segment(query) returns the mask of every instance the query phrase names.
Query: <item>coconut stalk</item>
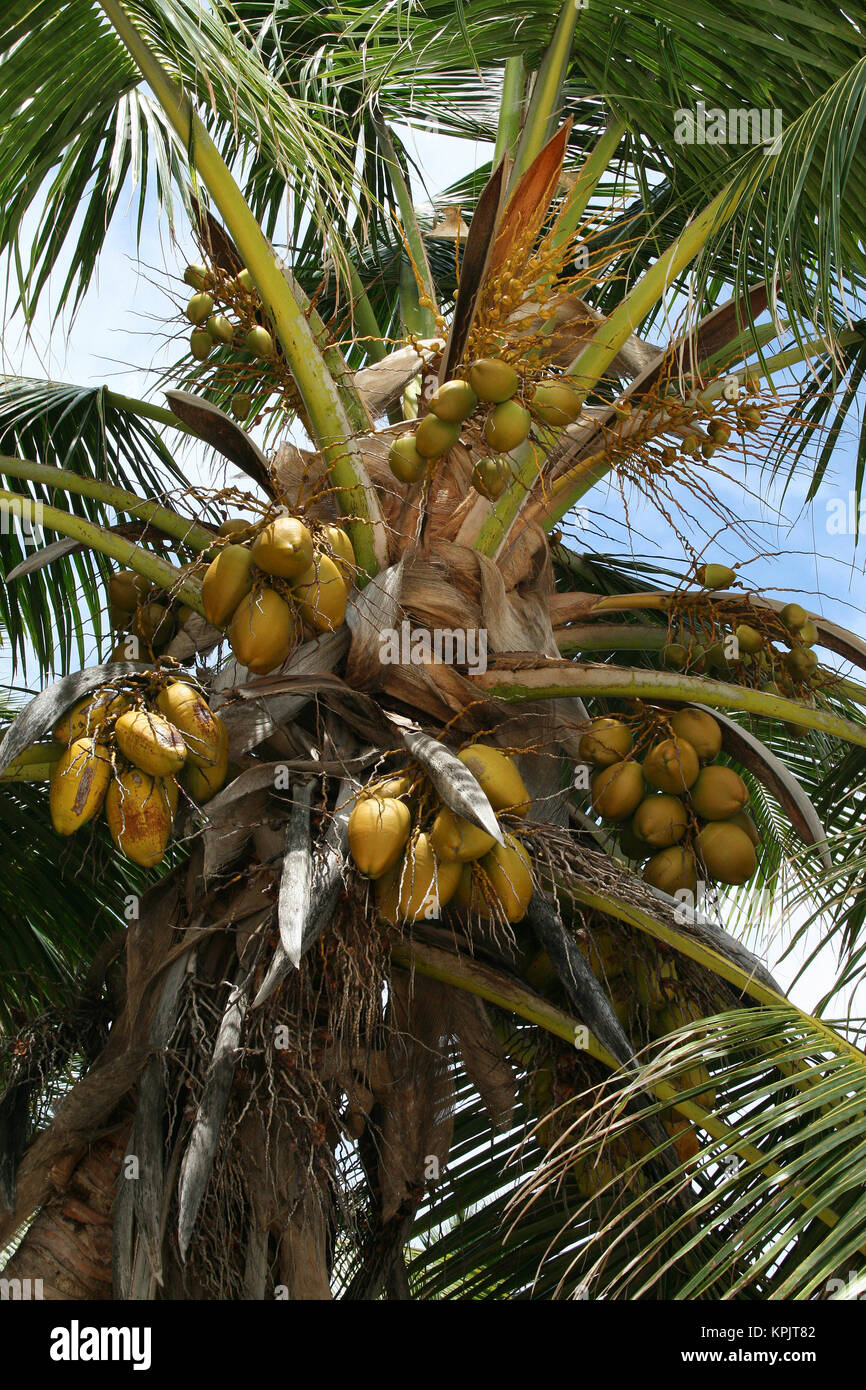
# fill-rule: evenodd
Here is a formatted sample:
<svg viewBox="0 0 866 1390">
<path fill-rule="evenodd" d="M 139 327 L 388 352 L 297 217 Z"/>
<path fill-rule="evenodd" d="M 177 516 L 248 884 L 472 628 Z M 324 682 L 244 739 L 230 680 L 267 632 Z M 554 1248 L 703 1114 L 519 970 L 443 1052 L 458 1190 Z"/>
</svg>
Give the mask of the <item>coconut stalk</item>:
<svg viewBox="0 0 866 1390">
<path fill-rule="evenodd" d="M 524 107 L 526 76 L 524 62 L 521 54 L 507 58 L 504 67 L 502 92 L 497 127 L 497 133 L 491 167 L 495 169 L 504 156 L 514 157 L 519 139 L 521 123 Z"/>
<path fill-rule="evenodd" d="M 396 193 L 409 254 L 425 298 L 429 299 L 429 305 L 420 303 L 422 329 L 421 336 L 434 337 L 439 331 L 436 323 L 437 301 L 436 291 L 411 193 L 398 160 L 390 131 L 383 121 L 375 121 L 375 127 L 378 140 L 389 167 L 390 176 Z"/>
<path fill-rule="evenodd" d="M 35 502 L 16 493 L 0 489 L 0 505 L 9 504 L 17 514 L 34 526 L 40 525 L 64 535 L 140 574 L 156 587 L 170 590 L 177 599 L 204 617 L 200 586 L 184 577 L 182 571 L 159 557 L 95 524 L 56 508 Z"/>
<path fill-rule="evenodd" d="M 621 1071 L 620 1064 L 585 1027 L 529 989 L 475 962 L 456 958 L 444 950 L 413 941 L 412 945 L 396 943 L 391 948 L 391 960 L 407 969 L 473 994 L 542 1028 L 552 1035 L 580 1048 L 614 1072 Z M 667 1108 L 675 1109 L 692 1123 L 772 1179 L 782 1173 L 781 1166 L 764 1156 L 758 1148 L 744 1140 L 722 1120 L 707 1112 L 693 1100 L 683 1098 L 681 1090 L 669 1082 L 651 1078 L 644 1084 L 642 1070 L 634 1083 L 650 1092 Z M 791 1183 L 790 1189 L 798 1199 L 828 1226 L 835 1226 L 840 1219 L 837 1213 L 826 1207 L 819 1209 L 809 1193 L 797 1183 Z M 773 1003 L 788 1005 L 788 1001 L 774 993 Z"/>
<path fill-rule="evenodd" d="M 557 121 L 562 98 L 562 87 L 570 58 L 573 39 L 579 11 L 573 0 L 564 0 L 554 32 L 534 79 L 528 110 L 518 144 L 509 184 L 511 189 L 515 188 L 524 174 L 552 135 Z"/>
<path fill-rule="evenodd" d="M 510 673 L 501 665 L 479 675 L 470 676 L 471 683 L 493 698 L 515 703 L 530 702 L 541 699 L 568 699 L 580 696 L 700 703 L 723 709 L 734 709 L 820 731 L 858 746 L 866 747 L 866 728 L 827 711 L 808 707 L 783 697 L 734 685 L 704 676 L 691 677 L 669 672 L 620 668 L 604 665 L 584 665 L 564 662 L 533 667 L 521 667 Z"/>
<path fill-rule="evenodd" d="M 367 476 L 358 445 L 335 382 L 325 364 L 314 335 L 284 275 L 277 258 L 187 95 L 167 74 L 117 0 L 100 0 L 103 10 L 163 108 L 215 202 L 273 320 L 278 337 L 299 390 L 312 430 L 329 468 L 341 512 L 346 517 L 358 565 L 370 577 L 385 559 L 385 541 L 377 498 Z"/>
<path fill-rule="evenodd" d="M 159 530 L 192 549 L 201 552 L 213 545 L 215 538 L 212 533 L 156 502 L 143 500 L 136 494 L 99 480 L 84 478 L 75 473 L 49 465 L 43 465 L 7 456 L 0 456 L 0 472 L 8 477 L 15 477 L 37 482 L 98 501 L 152 524 Z"/>
<path fill-rule="evenodd" d="M 577 230 L 587 206 L 619 145 L 621 139 L 626 130 L 625 122 L 613 116 L 582 167 L 576 183 L 569 194 L 551 237 L 551 245 L 557 248 L 566 244 Z"/>
</svg>

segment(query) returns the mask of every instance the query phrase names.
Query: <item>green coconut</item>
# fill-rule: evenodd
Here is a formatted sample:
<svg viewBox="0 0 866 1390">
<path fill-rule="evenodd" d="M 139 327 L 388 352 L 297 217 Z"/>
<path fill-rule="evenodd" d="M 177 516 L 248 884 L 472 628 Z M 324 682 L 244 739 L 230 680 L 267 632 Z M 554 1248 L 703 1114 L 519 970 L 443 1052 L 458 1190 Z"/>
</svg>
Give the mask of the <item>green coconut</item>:
<svg viewBox="0 0 866 1390">
<path fill-rule="evenodd" d="M 508 400 L 492 409 L 485 422 L 483 432 L 485 440 L 496 452 L 507 453 L 513 451 L 527 438 L 531 423 L 530 412 L 516 401 Z"/>
<path fill-rule="evenodd" d="M 694 783 L 700 770 L 698 755 L 693 746 L 685 738 L 670 738 L 661 741 L 651 748 L 644 759 L 643 766 L 644 776 L 651 786 L 665 793 L 682 794 Z"/>
<path fill-rule="evenodd" d="M 512 366 L 498 359 L 484 358 L 472 363 L 469 369 L 469 382 L 479 401 L 496 404 L 509 400 L 516 392 L 519 382 L 518 374 Z"/>
<path fill-rule="evenodd" d="M 580 756 L 598 767 L 607 767 L 628 757 L 633 748 L 633 736 L 627 725 L 614 718 L 601 717 L 593 720 L 581 737 L 579 747 Z"/>
<path fill-rule="evenodd" d="M 437 415 L 430 413 L 421 419 L 415 433 L 415 446 L 418 454 L 425 459 L 437 458 L 447 453 L 458 440 L 460 432 L 459 422 L 452 422 L 440 419 Z"/>
<path fill-rule="evenodd" d="M 691 744 L 702 763 L 710 762 L 720 753 L 722 741 L 722 732 L 717 720 L 706 711 L 689 709 L 684 709 L 676 712 L 671 718 L 670 723 L 675 735 Z"/>
<path fill-rule="evenodd" d="M 442 383 L 430 399 L 430 410 L 441 420 L 452 423 L 460 423 L 472 414 L 478 403 L 478 399 L 469 382 L 459 379 L 453 379 Z"/>
</svg>

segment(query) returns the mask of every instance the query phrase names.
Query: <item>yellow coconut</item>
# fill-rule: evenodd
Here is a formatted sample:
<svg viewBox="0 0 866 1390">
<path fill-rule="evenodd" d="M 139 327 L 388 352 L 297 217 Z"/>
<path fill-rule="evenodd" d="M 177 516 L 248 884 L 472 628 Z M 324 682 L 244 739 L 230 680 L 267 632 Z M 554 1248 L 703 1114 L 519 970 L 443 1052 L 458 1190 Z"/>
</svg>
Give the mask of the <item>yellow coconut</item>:
<svg viewBox="0 0 866 1390">
<path fill-rule="evenodd" d="M 49 806 L 52 823 L 56 833 L 69 836 L 98 814 L 103 804 L 110 781 L 111 767 L 108 750 L 93 738 L 83 737 L 73 741 L 54 766 L 50 775 Z"/>
<path fill-rule="evenodd" d="M 345 583 L 350 586 L 357 569 L 357 562 L 349 535 L 340 527 L 329 523 L 323 527 L 322 538 L 326 549 L 343 576 Z"/>
<path fill-rule="evenodd" d="M 640 764 L 632 760 L 624 760 L 599 770 L 593 777 L 591 783 L 592 803 L 596 812 L 606 820 L 616 823 L 630 818 L 643 798 L 645 791 L 645 782 Z"/>
<path fill-rule="evenodd" d="M 472 772 L 484 791 L 494 811 L 507 811 L 520 816 L 526 816 L 530 803 L 529 795 L 522 778 L 513 760 L 498 749 L 482 743 L 474 743 L 457 754 L 458 758 Z"/>
<path fill-rule="evenodd" d="M 292 516 L 279 516 L 259 533 L 252 547 L 253 562 L 267 574 L 294 581 L 310 568 L 313 561 L 313 543 L 310 531 L 299 518 Z"/>
<path fill-rule="evenodd" d="M 530 858 L 524 846 L 513 835 L 505 834 L 505 846 L 494 844 L 493 849 L 480 860 L 480 867 L 485 877 L 482 882 L 488 898 L 488 910 L 493 907 L 497 916 L 504 916 L 507 921 L 512 923 L 523 920 L 533 891 L 533 884 Z"/>
<path fill-rule="evenodd" d="M 439 859 L 456 860 L 464 863 L 476 860 L 489 851 L 496 843 L 493 836 L 468 820 L 456 814 L 450 807 L 442 806 L 435 817 L 430 835 L 431 846 Z"/>
<path fill-rule="evenodd" d="M 706 821 L 726 820 L 746 807 L 749 800 L 749 792 L 743 780 L 732 768 L 722 765 L 712 765 L 702 769 L 690 792 L 692 805 L 697 815 Z"/>
<path fill-rule="evenodd" d="M 359 797 L 372 796 L 400 798 L 408 792 L 412 782 L 411 776 L 407 773 L 400 773 L 392 776 L 388 776 L 372 781 L 358 793 Z"/>
<path fill-rule="evenodd" d="M 160 714 L 143 709 L 124 712 L 117 720 L 114 732 L 118 748 L 129 761 L 142 771 L 157 777 L 173 776 L 182 768 L 186 760 L 187 752 L 184 740 L 178 729 Z"/>
<path fill-rule="evenodd" d="M 684 738 L 664 739 L 650 749 L 643 762 L 643 770 L 647 781 L 658 790 L 666 793 L 681 794 L 695 782 L 700 771 L 698 756 L 692 745 Z"/>
<path fill-rule="evenodd" d="M 760 835 L 754 821 L 749 813 L 743 810 L 736 813 L 727 819 L 729 823 L 736 826 L 741 829 L 747 834 L 753 845 L 757 847 L 760 843 Z"/>
<path fill-rule="evenodd" d="M 158 709 L 181 734 L 190 760 L 204 766 L 212 766 L 218 761 L 223 749 L 227 744 L 227 732 L 223 721 L 211 710 L 203 696 L 191 686 L 181 681 L 174 681 L 160 692 L 156 701 Z"/>
<path fill-rule="evenodd" d="M 660 849 L 672 846 L 682 840 L 688 827 L 688 816 L 684 804 L 678 797 L 668 794 L 660 794 L 648 797 L 637 807 L 632 824 L 635 834 L 649 845 Z"/>
<path fill-rule="evenodd" d="M 58 722 L 53 731 L 53 737 L 59 742 L 67 745 L 80 738 L 95 735 L 107 721 L 122 712 L 126 705 L 126 699 L 117 692 L 114 686 L 109 685 L 77 702 Z"/>
<path fill-rule="evenodd" d="M 532 410 L 545 422 L 554 426 L 564 426 L 574 422 L 580 413 L 580 398 L 574 387 L 561 378 L 538 381 L 532 397 Z"/>
<path fill-rule="evenodd" d="M 282 666 L 299 639 L 300 627 L 297 610 L 272 588 L 259 586 L 243 599 L 233 614 L 228 634 L 232 651 L 238 661 L 254 674 L 264 674 Z"/>
<path fill-rule="evenodd" d="M 469 383 L 460 379 L 453 379 L 442 383 L 430 399 L 430 411 L 443 421 L 454 423 L 460 423 L 471 415 L 478 403 L 476 395 Z"/>
<path fill-rule="evenodd" d="M 694 749 L 702 763 L 711 762 L 721 750 L 722 732 L 718 722 L 707 711 L 688 709 L 676 711 L 671 718 L 670 723 L 676 736 L 687 741 Z"/>
<path fill-rule="evenodd" d="M 650 885 L 673 896 L 679 891 L 686 890 L 695 896 L 697 889 L 697 868 L 694 856 L 688 848 L 678 845 L 663 850 L 652 857 L 644 867 L 641 877 Z"/>
<path fill-rule="evenodd" d="M 485 422 L 483 432 L 485 440 L 491 448 L 501 453 L 507 453 L 517 448 L 528 436 L 531 423 L 530 413 L 516 401 L 509 400 L 492 408 Z"/>
<path fill-rule="evenodd" d="M 132 767 L 111 781 L 105 800 L 106 821 L 115 844 L 132 861 L 144 867 L 153 867 L 162 861 L 170 837 L 174 819 L 169 791 L 164 782 Z"/>
<path fill-rule="evenodd" d="M 329 556 L 316 551 L 313 564 L 292 584 L 292 592 L 300 615 L 314 630 L 327 632 L 336 630 L 344 622 L 348 600 L 348 588 L 339 567 Z"/>
<path fill-rule="evenodd" d="M 400 879 L 402 863 L 385 872 L 381 877 L 374 881 L 374 900 L 378 914 L 387 922 L 395 925 L 400 922 L 399 898 L 400 894 Z"/>
<path fill-rule="evenodd" d="M 431 413 L 421 419 L 415 432 L 414 440 L 417 453 L 426 460 L 439 457 L 449 451 L 458 440 L 460 432 L 460 423 L 446 421 Z"/>
<path fill-rule="evenodd" d="M 510 399 L 516 392 L 519 380 L 516 370 L 508 364 L 498 359 L 485 358 L 475 361 L 469 368 L 469 382 L 479 401 L 487 403 L 501 403 Z"/>
<path fill-rule="evenodd" d="M 633 748 L 633 737 L 627 725 L 614 718 L 597 718 L 590 723 L 581 738 L 579 746 L 579 755 L 598 767 L 607 767 L 628 757 Z"/>
<path fill-rule="evenodd" d="M 728 821 L 715 820 L 708 823 L 701 829 L 696 842 L 698 851 L 709 875 L 720 882 L 732 885 L 742 884 L 754 876 L 757 868 L 757 859 L 754 845 L 745 831 Z"/>
<path fill-rule="evenodd" d="M 231 544 L 222 549 L 208 567 L 202 583 L 202 598 L 205 615 L 210 623 L 221 628 L 229 621 L 253 586 L 253 559 L 251 550 L 243 546 Z"/>
<path fill-rule="evenodd" d="M 357 802 L 350 815 L 348 825 L 348 843 L 353 858 L 360 871 L 371 879 L 377 879 L 397 864 L 410 833 L 412 823 L 411 812 L 405 802 L 389 797 L 365 797 Z"/>
<path fill-rule="evenodd" d="M 223 786 L 227 776 L 229 756 L 227 742 L 219 751 L 216 761 L 211 765 L 199 765 L 188 759 L 182 774 L 184 784 L 193 800 L 199 805 L 207 803 Z"/>
<path fill-rule="evenodd" d="M 459 883 L 463 867 L 459 861 L 438 860 L 426 834 L 421 833 L 410 842 L 403 857 L 400 873 L 398 906 L 401 919 L 411 923 L 438 918 L 441 910 L 453 897 Z"/>
<path fill-rule="evenodd" d="M 122 570 L 110 575 L 108 590 L 110 601 L 119 609 L 128 613 L 134 611 L 145 598 L 151 587 L 151 583 L 142 576 L 131 570 Z"/>
</svg>

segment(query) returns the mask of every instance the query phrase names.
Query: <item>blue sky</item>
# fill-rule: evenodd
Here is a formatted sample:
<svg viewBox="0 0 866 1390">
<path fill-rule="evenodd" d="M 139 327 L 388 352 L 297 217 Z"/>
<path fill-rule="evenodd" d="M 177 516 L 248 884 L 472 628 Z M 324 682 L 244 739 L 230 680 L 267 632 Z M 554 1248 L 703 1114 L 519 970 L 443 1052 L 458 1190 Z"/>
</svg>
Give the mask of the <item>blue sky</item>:
<svg viewBox="0 0 866 1390">
<path fill-rule="evenodd" d="M 51 328 L 52 309 L 50 288 L 28 337 L 15 320 L 3 343 L 4 371 L 94 385 L 101 382 L 130 395 L 147 396 L 160 370 L 170 364 L 176 354 L 168 337 L 176 328 L 167 324 L 187 295 L 179 281 L 185 261 L 195 255 L 191 239 L 172 245 L 165 218 L 158 219 L 156 205 L 146 220 L 142 245 L 137 251 L 134 232 L 135 203 L 118 216 L 110 229 L 98 275 L 73 322 Z M 827 522 L 846 505 L 853 478 L 853 438 L 841 438 L 833 469 L 812 505 L 804 507 L 806 480 L 794 478 L 782 502 L 780 482 L 769 486 L 756 463 L 725 457 L 725 468 L 731 478 L 713 477 L 714 491 L 741 528 L 749 528 L 750 540 L 733 527 L 724 528 L 704 557 L 742 563 L 747 583 L 778 597 L 795 598 L 865 637 L 864 543 L 857 548 L 853 534 L 831 534 Z M 569 537 L 576 547 L 687 563 L 671 522 L 634 492 L 624 501 L 613 487 L 601 487 L 592 494 L 589 527 L 568 526 Z M 426 197 L 434 197 L 490 155 L 490 146 L 432 135 L 403 132 L 423 171 Z M 687 490 L 679 491 L 670 518 L 699 551 L 719 529 L 719 519 Z M 796 994 L 807 1008 L 831 977 L 829 961 L 816 965 Z M 177 437 L 178 455 L 190 475 L 209 479 L 207 457 Z M 792 977 L 787 964 L 778 971 L 784 983 Z"/>
</svg>

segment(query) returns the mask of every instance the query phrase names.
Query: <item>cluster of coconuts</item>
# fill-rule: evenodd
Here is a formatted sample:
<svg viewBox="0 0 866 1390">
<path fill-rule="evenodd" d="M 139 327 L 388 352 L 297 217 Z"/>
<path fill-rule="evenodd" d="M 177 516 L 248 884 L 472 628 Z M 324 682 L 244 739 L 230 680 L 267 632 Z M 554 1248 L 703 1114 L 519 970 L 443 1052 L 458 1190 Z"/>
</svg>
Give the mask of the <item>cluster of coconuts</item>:
<svg viewBox="0 0 866 1390">
<path fill-rule="evenodd" d="M 115 845 L 131 860 L 144 867 L 155 867 L 165 855 L 178 807 L 180 785 L 198 805 L 207 802 L 224 785 L 228 767 L 228 741 L 226 727 L 197 689 L 185 682 L 156 673 L 106 684 L 74 705 L 57 723 L 52 736 L 66 748 L 51 771 L 49 797 L 50 812 L 54 830 L 68 837 L 103 811 Z"/>
<path fill-rule="evenodd" d="M 153 654 L 164 648 L 194 611 L 186 605 L 178 602 L 167 592 L 131 570 L 120 570 L 111 575 L 108 586 L 109 620 L 118 639 L 109 659 L 118 661 L 137 658 L 137 650 L 130 645 L 132 636 Z M 195 567 L 185 567 L 190 571 Z"/>
<path fill-rule="evenodd" d="M 642 877 L 647 883 L 673 896 L 682 889 L 696 895 L 698 879 L 736 886 L 747 881 L 756 873 L 758 833 L 745 808 L 750 800 L 746 783 L 732 767 L 714 762 L 721 749 L 722 736 L 718 722 L 706 711 L 683 709 L 667 717 L 668 730 L 650 732 L 641 740 L 648 745 L 638 761 L 632 729 L 620 719 L 605 717 L 592 720 L 580 740 L 580 755 L 595 768 L 591 781 L 592 807 L 613 829 L 625 858 L 642 864 Z"/>
<path fill-rule="evenodd" d="M 429 401 L 429 409 L 412 430 L 395 438 L 389 454 L 389 465 L 395 477 L 408 485 L 416 482 L 459 442 L 462 428 L 472 419 L 491 453 L 479 459 L 474 466 L 471 481 L 476 491 L 493 501 L 500 496 L 512 474 L 506 455 L 520 446 L 529 436 L 533 415 L 550 425 L 563 426 L 573 422 L 580 414 L 580 402 L 575 387 L 566 377 L 541 380 L 526 391 L 527 405 L 516 399 L 521 380 L 515 367 L 499 358 L 480 358 L 469 365 L 466 378 L 456 377 L 441 384 Z"/>
<path fill-rule="evenodd" d="M 266 362 L 275 357 L 275 342 L 269 330 L 258 324 L 245 329 L 242 324 L 232 322 L 225 311 L 235 308 L 240 303 L 245 310 L 259 303 L 251 273 L 245 268 L 224 283 L 203 264 L 194 264 L 186 267 L 183 279 L 195 292 L 187 303 L 185 313 L 193 328 L 190 338 L 190 350 L 195 360 L 204 363 L 217 346 L 228 346 L 249 352 L 255 359 Z M 247 420 L 252 406 L 252 395 L 245 392 L 236 392 L 232 399 L 232 412 L 240 419 Z"/>
<path fill-rule="evenodd" d="M 790 695 L 796 687 L 810 684 L 818 670 L 818 656 L 812 649 L 819 639 L 818 627 L 801 605 L 791 601 L 778 611 L 762 610 L 763 630 L 748 622 L 730 622 L 726 628 L 716 619 L 710 640 L 703 632 L 699 638 L 681 621 L 680 629 L 662 651 L 662 662 L 668 669 L 727 672 L 733 664 L 740 664 L 751 680 L 768 693 Z M 698 580 L 706 590 L 728 589 L 736 577 L 734 569 L 721 564 L 707 564 L 698 571 Z M 778 642 L 783 643 L 789 650 L 779 649 Z"/>
<path fill-rule="evenodd" d="M 497 844 L 493 836 L 439 802 L 424 777 L 405 770 L 369 784 L 359 793 L 348 822 L 348 848 L 359 871 L 374 882 L 376 907 L 386 921 L 411 923 L 440 916 L 440 909 L 453 900 L 481 917 L 517 923 L 524 917 L 533 889 L 530 857 L 520 839 L 508 832 L 503 833 L 504 845 Z M 525 817 L 531 801 L 515 762 L 496 747 L 474 742 L 456 755 L 482 786 L 496 815 Z"/>
<path fill-rule="evenodd" d="M 704 423 L 705 434 L 687 432 L 681 436 L 675 446 L 668 445 L 661 448 L 662 463 L 673 464 L 678 456 L 685 460 L 693 458 L 699 453 L 706 459 L 712 458 L 718 448 L 723 448 L 729 444 L 734 429 L 741 434 L 757 430 L 763 421 L 763 414 L 759 406 L 739 398 L 739 387 L 733 384 L 724 391 L 725 401 L 734 407 L 731 421 L 711 413 Z M 667 386 L 664 409 L 676 419 L 677 414 L 676 403 L 680 398 L 678 389 L 672 383 Z M 751 386 L 758 390 L 760 383 L 752 382 Z"/>
<path fill-rule="evenodd" d="M 206 617 L 214 626 L 227 629 L 230 646 L 237 660 L 255 674 L 264 674 L 279 668 L 303 638 L 305 628 L 315 633 L 335 631 L 344 621 L 356 563 L 350 538 L 342 528 L 328 523 L 314 532 L 297 516 L 287 514 L 279 516 L 260 529 L 250 545 L 230 540 L 250 531 L 249 522 L 228 520 L 220 529 L 227 541 L 207 568 L 202 581 L 202 600 Z"/>
</svg>

